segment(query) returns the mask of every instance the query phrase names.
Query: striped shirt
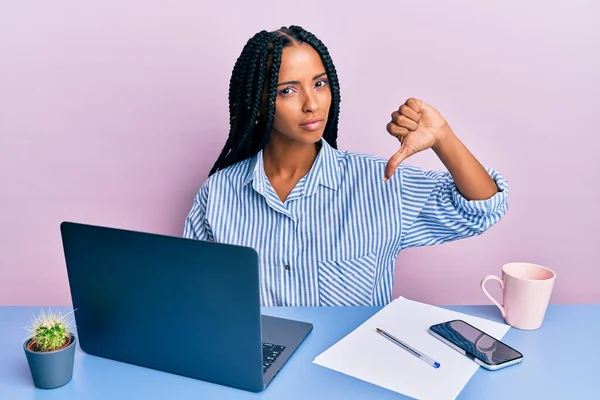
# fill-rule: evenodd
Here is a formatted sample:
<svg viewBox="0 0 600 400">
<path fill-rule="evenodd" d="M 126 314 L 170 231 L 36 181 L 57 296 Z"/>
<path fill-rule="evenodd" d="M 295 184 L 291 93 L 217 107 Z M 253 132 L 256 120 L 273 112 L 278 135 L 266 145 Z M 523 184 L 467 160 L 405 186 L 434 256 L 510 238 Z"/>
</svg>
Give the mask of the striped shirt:
<svg viewBox="0 0 600 400">
<path fill-rule="evenodd" d="M 252 157 L 237 163 L 210 176 L 199 189 L 185 222 L 183 237 L 253 247 L 259 255 L 261 305 L 268 306 L 384 305 L 391 301 L 396 258 L 401 250 L 411 247 L 434 245 L 481 234 L 501 219 L 507 210 L 508 185 L 506 181 L 497 171 L 486 168 L 500 190 L 487 200 L 468 201 L 459 192 L 449 172 L 427 171 L 402 163 L 387 183 L 382 180 L 388 159 L 336 150 L 321 138 L 321 147 L 309 172 L 298 182 L 284 202 L 280 200 L 265 174 L 262 150 Z"/>
</svg>

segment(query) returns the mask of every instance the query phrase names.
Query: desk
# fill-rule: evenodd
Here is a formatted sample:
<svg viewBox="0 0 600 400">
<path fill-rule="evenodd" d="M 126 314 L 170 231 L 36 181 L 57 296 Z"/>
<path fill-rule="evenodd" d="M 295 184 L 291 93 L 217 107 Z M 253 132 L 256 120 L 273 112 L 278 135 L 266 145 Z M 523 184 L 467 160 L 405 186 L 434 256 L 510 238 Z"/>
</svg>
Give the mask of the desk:
<svg viewBox="0 0 600 400">
<path fill-rule="evenodd" d="M 13 400 L 30 399 L 42 400 L 51 399 L 69 400 L 106 399 L 308 399 L 406 399 L 407 397 L 311 363 L 314 358 L 378 311 L 377 307 L 304 308 L 264 308 L 265 314 L 308 321 L 314 323 L 314 330 L 264 392 L 256 394 L 88 355 L 76 349 L 73 381 L 59 389 L 43 390 L 34 387 L 22 347 L 26 332 L 22 327 L 27 326 L 32 315 L 39 313 L 40 307 L 0 307 L 0 398 Z M 524 353 L 525 360 L 519 365 L 492 372 L 480 368 L 463 390 L 457 399 L 586 399 L 597 398 L 600 388 L 600 380 L 597 367 L 600 356 L 600 305 L 550 305 L 543 327 L 536 331 L 521 331 L 511 328 L 503 339 Z M 502 322 L 499 313 L 494 306 L 454 306 L 446 308 Z M 66 311 L 70 309 L 57 307 L 52 309 Z"/>
</svg>

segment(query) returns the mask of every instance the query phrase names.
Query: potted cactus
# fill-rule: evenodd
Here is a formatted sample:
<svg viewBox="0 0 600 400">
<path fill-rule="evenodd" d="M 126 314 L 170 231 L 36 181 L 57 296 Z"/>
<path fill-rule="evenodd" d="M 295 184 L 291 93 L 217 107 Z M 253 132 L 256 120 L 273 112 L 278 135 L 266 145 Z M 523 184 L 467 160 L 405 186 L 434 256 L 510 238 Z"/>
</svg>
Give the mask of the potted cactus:
<svg viewBox="0 0 600 400">
<path fill-rule="evenodd" d="M 29 334 L 23 345 L 33 380 L 36 387 L 46 389 L 52 389 L 65 385 L 72 379 L 76 339 L 70 328 L 70 322 L 66 320 L 68 314 L 53 312 L 44 313 L 43 309 L 40 314 L 32 320 L 31 324 L 28 328 Z"/>
</svg>

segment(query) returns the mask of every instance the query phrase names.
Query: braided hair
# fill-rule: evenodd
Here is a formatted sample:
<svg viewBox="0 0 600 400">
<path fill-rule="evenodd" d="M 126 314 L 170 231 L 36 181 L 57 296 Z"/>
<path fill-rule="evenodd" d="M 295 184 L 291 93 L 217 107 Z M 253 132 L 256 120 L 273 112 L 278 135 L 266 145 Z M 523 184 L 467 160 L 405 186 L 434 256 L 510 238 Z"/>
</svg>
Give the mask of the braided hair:
<svg viewBox="0 0 600 400">
<path fill-rule="evenodd" d="M 323 137 L 332 148 L 337 148 L 337 134 L 340 106 L 340 93 L 337 73 L 326 46 L 314 35 L 298 26 L 290 26 L 289 28 L 283 27 L 273 32 L 261 31 L 248 40 L 234 66 L 230 81 L 229 94 L 230 133 L 225 144 L 209 175 L 254 155 L 266 145 L 273 126 L 276 103 L 278 76 L 283 48 L 297 44 L 305 43 L 313 47 L 319 54 L 324 65 L 330 86 L 332 98 L 327 124 L 324 131 Z M 256 118 L 260 110 L 260 118 Z"/>
</svg>

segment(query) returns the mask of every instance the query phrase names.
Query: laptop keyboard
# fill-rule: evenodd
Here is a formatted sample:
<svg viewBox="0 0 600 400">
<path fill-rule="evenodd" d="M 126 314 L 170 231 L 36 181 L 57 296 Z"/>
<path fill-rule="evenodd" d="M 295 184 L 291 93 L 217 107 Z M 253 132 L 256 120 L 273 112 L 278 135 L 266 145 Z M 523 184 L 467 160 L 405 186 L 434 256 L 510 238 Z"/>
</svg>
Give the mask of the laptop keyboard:
<svg viewBox="0 0 600 400">
<path fill-rule="evenodd" d="M 285 346 L 278 345 L 266 342 L 263 342 L 263 373 L 265 373 L 268 369 L 275 361 L 279 356 L 285 348 Z"/>
</svg>

